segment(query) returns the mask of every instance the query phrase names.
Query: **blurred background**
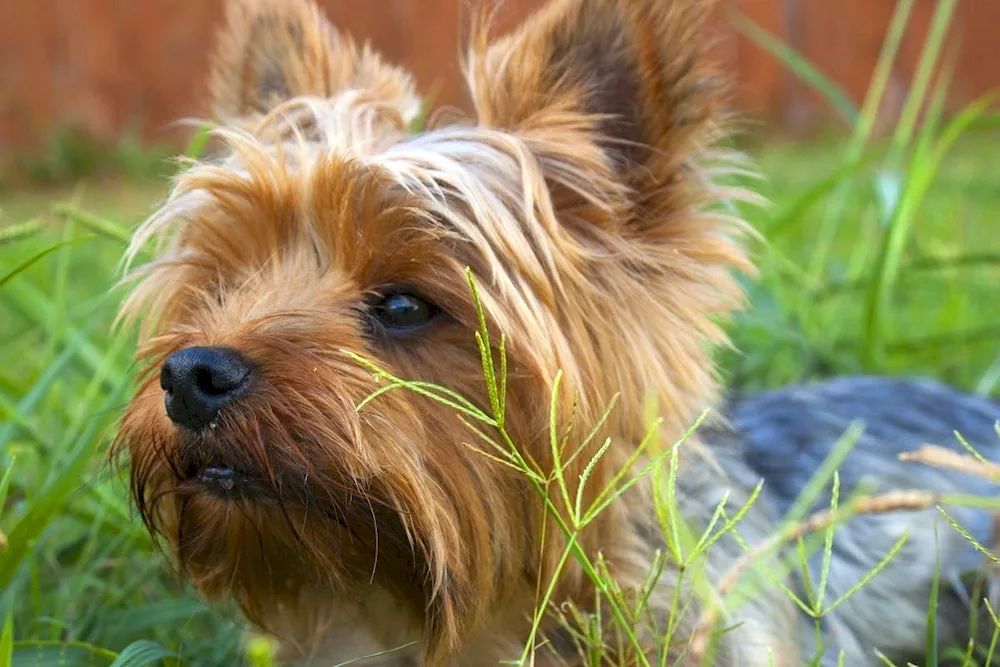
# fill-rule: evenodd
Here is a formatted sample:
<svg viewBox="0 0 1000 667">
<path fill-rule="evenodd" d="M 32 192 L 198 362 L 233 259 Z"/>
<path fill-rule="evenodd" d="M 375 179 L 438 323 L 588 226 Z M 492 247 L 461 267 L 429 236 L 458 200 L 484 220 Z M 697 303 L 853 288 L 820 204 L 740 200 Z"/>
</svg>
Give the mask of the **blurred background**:
<svg viewBox="0 0 1000 667">
<path fill-rule="evenodd" d="M 101 142 L 114 142 L 127 134 L 153 142 L 177 141 L 169 123 L 203 111 L 205 76 L 213 35 L 223 16 L 223 0 L 6 0 L 0 3 L 0 154 L 7 163 L 43 151 L 51 134 L 75 130 Z M 895 8 L 894 0 L 731 0 L 722 4 L 718 22 L 719 49 L 739 82 L 736 106 L 771 128 L 801 133 L 828 126 L 838 115 L 788 69 L 731 22 L 738 14 L 786 43 L 841 87 L 850 99 L 860 103 L 866 92 Z M 435 94 L 436 103 L 464 106 L 465 100 L 458 69 L 459 44 L 471 4 L 461 0 L 320 0 L 321 4 L 335 23 L 361 40 L 369 40 L 392 61 L 408 65 L 425 91 Z M 1000 2 L 993 0 L 961 0 L 954 9 L 949 28 L 954 70 L 947 107 L 953 111 L 1000 83 L 996 28 L 1000 23 Z M 916 1 L 885 94 L 881 118 L 893 118 L 901 110 L 937 5 L 934 0 Z M 500 27 L 513 25 L 540 4 L 542 0 L 506 0 L 500 12 Z"/>
<path fill-rule="evenodd" d="M 197 155 L 205 149 L 203 137 L 173 123 L 180 118 L 205 115 L 207 65 L 224 0 L 0 0 L 0 618 L 0 667 L 146 665 L 174 655 L 167 664 L 229 667 L 243 650 L 244 627 L 232 610 L 207 607 L 171 574 L 129 507 L 125 482 L 107 463 L 107 447 L 134 383 L 134 331 L 111 327 L 121 299 L 119 261 L 132 229 L 167 193 L 178 153 Z M 1000 73 L 1000 0 L 722 0 L 713 25 L 714 45 L 736 82 L 732 104 L 744 123 L 735 142 L 760 170 L 760 178 L 729 177 L 767 197 L 768 206 L 737 209 L 762 235 L 753 248 L 760 275 L 745 282 L 752 306 L 728 325 L 735 349 L 719 350 L 718 362 L 730 390 L 746 392 L 846 373 L 928 376 L 1000 400 Z M 472 0 L 320 0 L 335 24 L 412 70 L 434 105 L 468 107 L 459 75 L 460 44 Z M 501 31 L 515 25 L 542 0 L 506 0 L 499 14 Z"/>
</svg>

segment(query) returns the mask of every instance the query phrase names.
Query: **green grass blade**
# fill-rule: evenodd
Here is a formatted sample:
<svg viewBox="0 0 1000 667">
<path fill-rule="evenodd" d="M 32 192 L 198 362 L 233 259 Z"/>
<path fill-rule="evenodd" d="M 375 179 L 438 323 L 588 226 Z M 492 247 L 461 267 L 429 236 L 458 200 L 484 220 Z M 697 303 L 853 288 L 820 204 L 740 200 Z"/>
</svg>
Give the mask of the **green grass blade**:
<svg viewBox="0 0 1000 667">
<path fill-rule="evenodd" d="M 975 132 L 982 131 L 990 131 L 1000 129 L 1000 113 L 993 113 L 989 114 L 986 114 L 974 121 L 969 130 Z"/>
<path fill-rule="evenodd" d="M 938 667 L 939 653 L 937 626 L 937 616 L 939 601 L 940 569 L 940 547 L 938 538 L 937 523 L 934 527 L 935 541 L 935 564 L 927 615 L 926 649 L 925 653 L 926 667 Z"/>
<path fill-rule="evenodd" d="M 13 663 L 13 634 L 14 630 L 13 623 L 13 615 L 9 609 L 6 615 L 2 633 L 0 636 L 0 667 L 12 667 Z M 0 509 L 4 504 L 0 502 Z"/>
<path fill-rule="evenodd" d="M 13 474 L 13 471 L 17 460 L 12 458 L 6 469 L 0 482 L 0 514 L 5 507 Z"/>
<path fill-rule="evenodd" d="M 995 654 L 997 644 L 1000 639 L 1000 621 L 989 599 L 985 597 L 984 602 L 984 606 L 988 614 L 993 625 L 993 629 L 991 635 L 991 639 L 985 659 L 984 667 L 991 667 Z"/>
<path fill-rule="evenodd" d="M 6 396 L 0 393 L 0 416 L 4 421 L 4 429 L 18 429 L 37 445 L 44 446 L 47 444 L 46 437 L 33 425 L 28 416 L 18 411 L 15 405 L 12 404 Z"/>
<path fill-rule="evenodd" d="M 857 159 L 872 136 L 878 113 L 883 101 L 885 92 L 890 81 L 894 63 L 907 28 L 915 0 L 899 0 L 896 4 L 863 104 L 859 118 L 848 146 L 847 160 Z"/>
<path fill-rule="evenodd" d="M 826 593 L 832 561 L 833 545 L 835 530 L 835 522 L 827 527 L 824 541 L 820 579 L 817 590 L 815 611 L 820 614 Z M 833 487 L 831 493 L 830 511 L 836 515 L 840 498 L 840 481 L 839 472 L 834 472 Z"/>
<path fill-rule="evenodd" d="M 131 235 L 129 231 L 109 219 L 83 211 L 71 204 L 61 203 L 53 206 L 53 211 L 67 221 L 78 223 L 98 234 L 126 245 L 131 242 Z"/>
<path fill-rule="evenodd" d="M 955 529 L 971 546 L 984 555 L 996 565 L 1000 565 L 1000 557 L 984 546 L 978 541 L 956 520 L 946 511 L 939 506 L 938 510 L 953 529 Z"/>
<path fill-rule="evenodd" d="M 72 247 L 67 246 L 65 252 L 60 253 L 56 258 L 55 276 L 52 285 L 49 289 L 53 306 L 48 324 L 48 332 L 45 351 L 42 358 L 45 363 L 50 362 L 54 356 L 62 321 L 66 316 L 66 303 L 70 264 L 72 256 Z M 63 230 L 63 243 L 71 240 L 75 226 L 73 220 L 69 219 L 65 223 Z"/>
<path fill-rule="evenodd" d="M 199 159 L 204 155 L 211 137 L 211 126 L 204 125 L 199 127 L 192 137 L 184 152 L 184 156 L 190 159 Z"/>
<path fill-rule="evenodd" d="M 849 126 L 853 126 L 857 121 L 859 112 L 857 106 L 840 87 L 805 58 L 785 43 L 744 16 L 736 14 L 733 20 L 734 26 L 759 46 L 773 55 L 824 98 Z"/>
<path fill-rule="evenodd" d="M 157 643 L 146 640 L 139 640 L 129 645 L 120 653 L 112 664 L 112 667 L 144 667 L 170 657 L 174 657 L 174 653 L 166 649 Z"/>
<path fill-rule="evenodd" d="M 902 151 L 910 142 L 921 109 L 932 80 L 947 33 L 951 23 L 951 19 L 958 0 L 940 0 L 935 11 L 921 54 L 908 96 L 892 137 L 892 143 L 895 150 Z"/>
<path fill-rule="evenodd" d="M 118 611 L 106 614 L 101 621 L 101 626 L 98 637 L 103 643 L 112 645 L 124 639 L 146 635 L 154 631 L 159 627 L 168 627 L 172 625 L 182 627 L 188 623 L 203 621 L 211 614 L 211 610 L 201 601 L 189 598 L 163 600 L 143 605 L 133 605 Z"/>
<path fill-rule="evenodd" d="M 9 281 L 24 271 L 31 266 L 52 253 L 73 244 L 88 240 L 93 237 L 77 237 L 53 244 L 36 253 L 15 267 L 7 273 L 0 277 L 0 289 Z"/>
<path fill-rule="evenodd" d="M 909 533 L 905 531 L 880 561 L 854 585 L 823 610 L 824 615 L 828 614 L 837 608 L 864 588 L 872 580 L 882 572 L 897 555 L 909 538 Z"/>
<path fill-rule="evenodd" d="M 900 0 L 896 5 L 880 54 L 859 115 L 846 149 L 844 160 L 845 165 L 852 165 L 861 159 L 871 138 L 877 117 L 899 48 L 906 30 L 915 0 Z M 856 183 L 850 174 L 845 174 L 831 200 L 823 218 L 807 272 L 811 280 L 817 280 L 827 266 L 836 233 L 843 221 L 849 190 Z"/>
<path fill-rule="evenodd" d="M 14 667 L 109 667 L 115 659 L 115 653 L 85 643 L 75 642 L 66 642 L 23 641 L 15 643 L 13 663 Z"/>
<path fill-rule="evenodd" d="M 0 245 L 12 243 L 37 234 L 42 230 L 42 223 L 37 219 L 33 219 L 24 222 L 7 226 L 0 229 Z"/>
<path fill-rule="evenodd" d="M 810 512 L 826 487 L 864 433 L 864 423 L 854 420 L 835 443 L 827 457 L 812 476 L 791 506 L 783 519 L 784 523 L 789 523 L 801 520 Z"/>
</svg>

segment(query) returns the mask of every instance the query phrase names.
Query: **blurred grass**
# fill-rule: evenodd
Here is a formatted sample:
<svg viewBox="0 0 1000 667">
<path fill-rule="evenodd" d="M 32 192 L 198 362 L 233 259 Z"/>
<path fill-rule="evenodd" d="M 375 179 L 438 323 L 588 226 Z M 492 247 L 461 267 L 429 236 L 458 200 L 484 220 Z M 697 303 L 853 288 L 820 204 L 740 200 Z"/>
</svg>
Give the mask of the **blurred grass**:
<svg viewBox="0 0 1000 667">
<path fill-rule="evenodd" d="M 845 150 L 844 141 L 770 146 L 755 154 L 766 180 L 757 186 L 772 202 L 768 211 L 747 210 L 747 217 L 766 238 L 758 251 L 759 280 L 748 285 L 752 308 L 738 318 L 733 334 L 737 351 L 724 354 L 723 361 L 731 382 L 749 390 L 841 373 L 918 374 L 935 377 L 972 391 L 997 397 L 1000 359 L 1000 323 L 997 302 L 1000 273 L 1000 183 L 990 166 L 1000 142 L 1000 134 L 990 131 L 965 137 L 944 160 L 930 190 L 914 215 L 913 228 L 906 242 L 899 279 L 889 298 L 881 353 L 877 359 L 867 359 L 865 326 L 866 292 L 872 284 L 881 241 L 888 231 L 881 218 L 876 166 L 868 168 L 872 179 L 850 189 L 818 280 L 809 278 L 808 267 L 823 230 L 819 223 L 830 198 L 821 198 L 811 209 L 798 211 L 790 224 L 778 218 L 838 166 Z"/>
<path fill-rule="evenodd" d="M 231 610 L 208 609 L 170 576 L 141 525 L 131 517 L 121 480 L 113 479 L 102 458 L 110 435 L 132 388 L 132 335 L 111 333 L 110 325 L 121 294 L 110 294 L 126 234 L 167 190 L 160 166 L 130 145 L 119 157 L 103 159 L 85 144 L 69 143 L 38 164 L 45 186 L 0 192 L 0 474 L 0 530 L 9 544 L 0 551 L 0 612 L 9 619 L 0 635 L 0 666 L 145 664 L 173 652 L 186 664 L 231 666 L 243 633 Z M 1000 182 L 993 167 L 1000 143 L 996 116 L 986 113 L 987 102 L 946 118 L 940 108 L 948 77 L 931 77 L 941 46 L 930 38 L 901 120 L 885 142 L 873 141 L 875 113 L 913 0 L 901 0 L 867 99 L 858 108 L 830 82 L 758 28 L 743 26 L 814 86 L 851 125 L 851 134 L 806 144 L 769 142 L 752 152 L 765 178 L 749 184 L 772 201 L 770 207 L 741 211 L 766 239 L 755 248 L 761 277 L 747 284 L 752 306 L 730 326 L 736 349 L 719 353 L 728 385 L 742 392 L 845 373 L 911 374 L 933 376 L 970 391 L 1000 398 L 1000 233 Z M 954 0 L 940 0 L 934 26 L 945 26 Z M 107 179 L 108 163 L 142 178 Z M 103 177 L 86 182 L 95 164 Z"/>
<path fill-rule="evenodd" d="M 0 521 L 10 545 L 0 553 L 0 609 L 11 610 L 14 636 L 31 642 L 14 644 L 15 665 L 111 665 L 121 650 L 128 664 L 146 664 L 157 655 L 154 645 L 187 658 L 197 654 L 196 664 L 229 664 L 240 640 L 237 625 L 207 608 L 169 576 L 143 528 L 134 519 L 126 503 L 123 483 L 111 477 L 103 453 L 114 422 L 130 395 L 132 337 L 110 332 L 118 295 L 111 294 L 122 242 L 94 232 L 79 222 L 57 213 L 59 203 L 66 203 L 127 229 L 147 214 L 151 205 L 165 193 L 165 180 L 103 180 L 91 187 L 43 188 L 11 192 L 0 198 L 0 227 L 31 221 L 37 231 L 24 238 L 0 243 L 0 282 L 4 281 L 0 303 L 0 336 L 4 344 L 0 369 L 0 465 L 11 473 L 12 482 Z M 55 245 L 56 250 L 28 263 Z"/>
</svg>

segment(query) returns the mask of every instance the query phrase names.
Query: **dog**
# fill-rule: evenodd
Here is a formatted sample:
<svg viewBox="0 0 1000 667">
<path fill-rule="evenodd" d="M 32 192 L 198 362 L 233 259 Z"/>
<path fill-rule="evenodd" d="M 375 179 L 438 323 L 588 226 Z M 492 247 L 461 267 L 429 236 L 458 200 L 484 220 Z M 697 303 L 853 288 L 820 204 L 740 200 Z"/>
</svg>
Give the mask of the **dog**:
<svg viewBox="0 0 1000 667">
<path fill-rule="evenodd" d="M 938 503 L 986 549 L 995 538 L 991 513 L 946 504 L 949 493 L 997 495 L 991 484 L 959 471 L 899 460 L 899 455 L 929 442 L 961 452 L 954 428 L 990 460 L 997 452 L 998 404 L 919 379 L 843 378 L 746 398 L 725 398 L 711 354 L 726 342 L 725 319 L 745 304 L 737 274 L 752 275 L 748 227 L 719 204 L 756 197 L 717 178 L 740 157 L 721 146 L 729 130 L 726 80 L 703 35 L 712 4 L 698 0 L 552 0 L 506 37 L 493 37 L 489 12 L 474 20 L 464 69 L 474 113 L 427 116 L 411 75 L 335 29 L 309 0 L 231 0 L 214 59 L 210 101 L 219 154 L 187 163 L 161 206 L 137 229 L 126 257 L 131 285 L 121 318 L 139 325 L 140 377 L 112 449 L 128 463 L 133 501 L 151 533 L 166 542 L 180 572 L 210 601 L 235 600 L 253 628 L 278 638 L 281 659 L 304 664 L 485 665 L 524 660 L 539 664 L 873 665 L 923 656 L 931 591 L 938 590 L 937 639 L 965 645 L 994 582 L 986 557 L 939 516 Z M 853 520 L 785 520 L 845 432 L 864 424 L 834 483 L 826 480 L 804 509 L 821 515 L 836 498 L 859 511 Z M 829 613 L 812 615 L 795 602 L 824 579 Z M 829 548 L 806 550 L 807 537 L 822 537 L 837 523 Z M 985 580 L 984 594 L 969 586 L 969 572 Z M 801 537 L 806 566 L 796 568 L 796 548 Z"/>
</svg>

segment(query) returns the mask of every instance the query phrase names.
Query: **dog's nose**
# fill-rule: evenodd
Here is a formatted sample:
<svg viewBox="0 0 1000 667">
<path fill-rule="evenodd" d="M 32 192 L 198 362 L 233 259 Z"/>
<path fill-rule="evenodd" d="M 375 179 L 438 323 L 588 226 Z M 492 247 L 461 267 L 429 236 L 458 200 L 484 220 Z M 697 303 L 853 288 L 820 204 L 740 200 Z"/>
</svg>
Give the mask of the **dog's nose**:
<svg viewBox="0 0 1000 667">
<path fill-rule="evenodd" d="M 251 366 L 237 351 L 222 347 L 190 347 L 175 353 L 167 358 L 161 369 L 160 383 L 165 393 L 166 413 L 175 424 L 194 431 L 209 425 L 216 419 L 221 408 L 242 394 L 250 380 Z"/>
</svg>

